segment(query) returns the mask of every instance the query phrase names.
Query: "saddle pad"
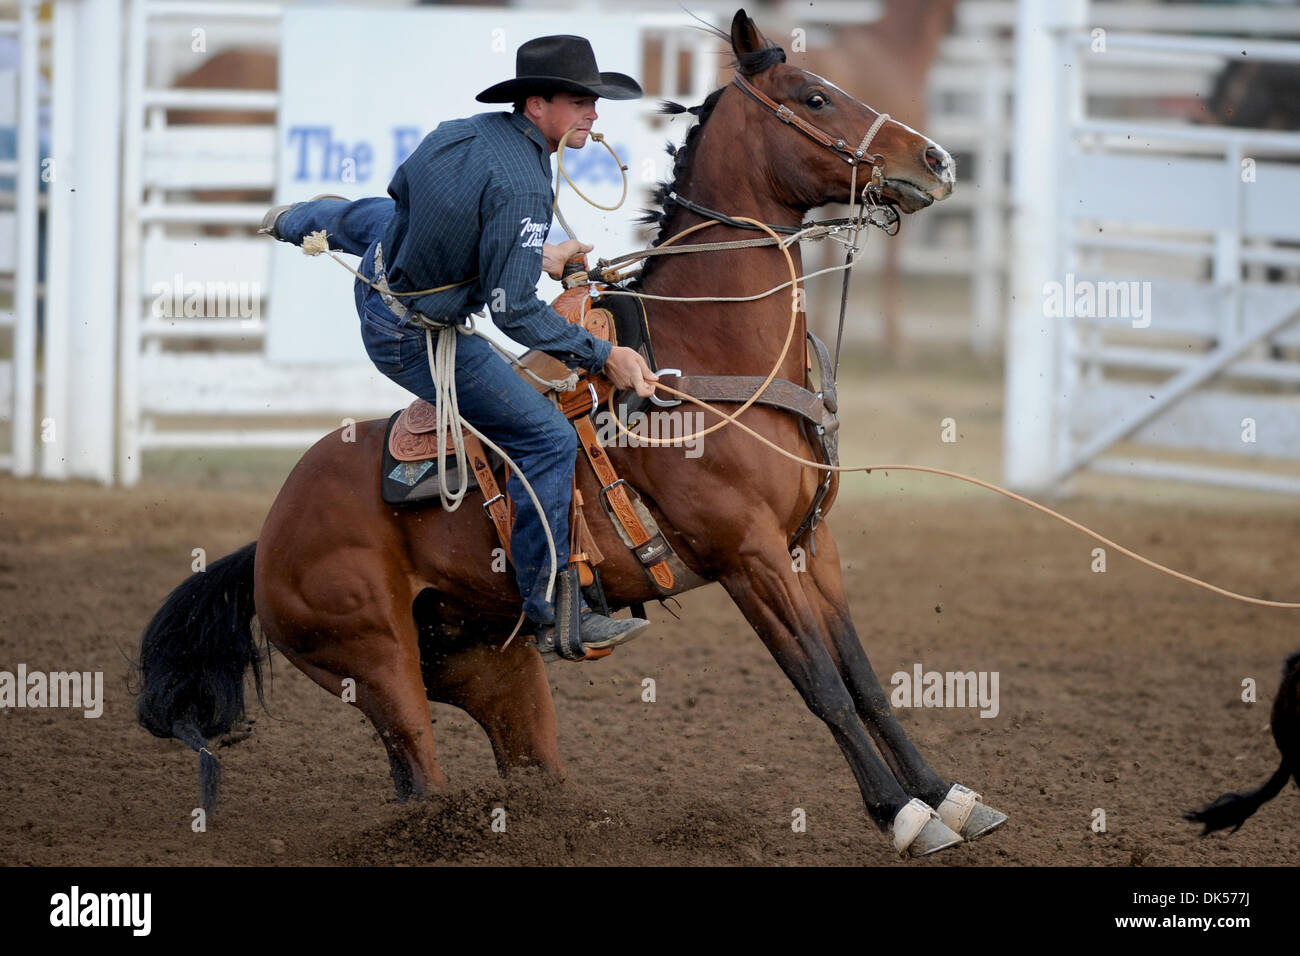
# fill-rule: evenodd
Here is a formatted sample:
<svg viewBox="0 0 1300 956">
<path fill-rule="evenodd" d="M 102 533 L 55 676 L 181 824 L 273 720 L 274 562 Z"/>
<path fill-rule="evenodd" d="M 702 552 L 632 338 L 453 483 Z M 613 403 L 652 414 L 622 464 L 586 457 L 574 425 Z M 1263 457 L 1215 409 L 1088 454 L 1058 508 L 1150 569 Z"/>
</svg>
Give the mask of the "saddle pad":
<svg viewBox="0 0 1300 956">
<path fill-rule="evenodd" d="M 394 457 L 390 449 L 390 439 L 393 428 L 402 412 L 398 411 L 390 417 L 384 438 L 381 468 L 381 497 L 386 504 L 394 506 L 414 506 L 440 501 L 440 487 L 436 457 L 415 461 L 401 461 Z M 504 485 L 505 462 L 489 448 L 485 448 L 491 468 L 500 483 Z M 453 458 L 448 460 L 447 479 L 451 488 L 459 488 L 461 480 Z M 472 468 L 467 464 L 469 471 L 469 489 L 475 489 L 479 485 Z"/>
</svg>

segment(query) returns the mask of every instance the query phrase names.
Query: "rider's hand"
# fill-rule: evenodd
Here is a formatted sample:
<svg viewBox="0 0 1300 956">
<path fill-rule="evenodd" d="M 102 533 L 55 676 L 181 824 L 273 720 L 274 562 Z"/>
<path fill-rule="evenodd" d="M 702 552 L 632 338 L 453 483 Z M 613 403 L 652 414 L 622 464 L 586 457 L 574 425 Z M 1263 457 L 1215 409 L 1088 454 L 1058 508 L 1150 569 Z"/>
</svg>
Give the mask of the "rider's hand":
<svg viewBox="0 0 1300 956">
<path fill-rule="evenodd" d="M 569 260 L 580 254 L 584 254 L 594 250 L 592 245 L 582 243 L 575 239 L 570 239 L 556 245 L 543 244 L 543 270 L 553 279 L 560 280 L 564 266 Z"/>
<path fill-rule="evenodd" d="M 639 397 L 650 397 L 655 390 L 651 382 L 658 382 L 658 376 L 654 374 L 640 353 L 630 348 L 622 346 L 614 346 L 604 367 L 603 372 L 618 389 L 634 388 Z"/>
</svg>

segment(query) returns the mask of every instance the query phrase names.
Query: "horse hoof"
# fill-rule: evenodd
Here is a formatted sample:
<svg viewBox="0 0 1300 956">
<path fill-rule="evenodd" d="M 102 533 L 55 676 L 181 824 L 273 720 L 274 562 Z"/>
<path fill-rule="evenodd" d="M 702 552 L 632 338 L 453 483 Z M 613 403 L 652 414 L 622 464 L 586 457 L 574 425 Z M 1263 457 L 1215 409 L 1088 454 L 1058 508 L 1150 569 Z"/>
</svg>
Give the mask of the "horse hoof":
<svg viewBox="0 0 1300 956">
<path fill-rule="evenodd" d="M 914 798 L 898 812 L 892 825 L 894 846 L 899 852 L 914 858 L 926 856 L 961 843 L 962 837 L 944 824 L 937 813 L 923 802 Z"/>
<path fill-rule="evenodd" d="M 1006 815 L 980 802 L 980 795 L 962 785 L 954 783 L 949 792 L 938 808 L 938 815 L 945 825 L 968 841 L 976 839 L 1003 825 L 1008 819 Z"/>
<path fill-rule="evenodd" d="M 920 833 L 908 848 L 908 854 L 914 858 L 924 857 L 962 843 L 964 838 L 958 833 L 953 831 L 938 819 L 934 818 L 927 823 Z"/>
<path fill-rule="evenodd" d="M 973 841 L 997 829 L 1007 822 L 1009 817 L 1005 814 L 980 802 L 975 807 L 965 824 L 959 832 L 968 841 Z"/>
</svg>

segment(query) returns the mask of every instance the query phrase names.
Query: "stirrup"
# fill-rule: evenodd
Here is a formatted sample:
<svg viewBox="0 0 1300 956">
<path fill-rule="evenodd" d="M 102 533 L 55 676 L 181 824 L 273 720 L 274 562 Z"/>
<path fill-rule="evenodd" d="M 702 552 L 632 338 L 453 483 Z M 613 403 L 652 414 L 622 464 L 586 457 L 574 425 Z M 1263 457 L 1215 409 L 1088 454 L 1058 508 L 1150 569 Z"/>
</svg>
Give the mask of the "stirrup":
<svg viewBox="0 0 1300 956">
<path fill-rule="evenodd" d="M 583 657 L 579 658 L 574 662 L 591 662 L 603 659 L 613 653 L 614 647 L 599 649 L 587 649 Z M 552 645 L 548 642 L 545 647 L 537 646 L 544 663 L 549 664 L 562 659 Z"/>
<path fill-rule="evenodd" d="M 544 663 L 549 664 L 559 660 L 570 660 L 576 662 L 589 662 L 602 659 L 613 653 L 614 647 L 596 648 L 587 648 L 584 644 L 582 655 L 576 658 L 565 658 L 557 651 L 555 644 L 555 628 L 550 626 L 540 628 L 529 644 L 536 647 Z"/>
<path fill-rule="evenodd" d="M 608 656 L 614 648 L 633 639 L 651 626 L 649 621 L 639 617 L 613 619 L 588 609 L 582 613 L 581 623 L 583 638 L 582 643 L 584 655 L 573 659 L 579 661 L 594 661 Z M 544 661 L 549 663 L 562 658 L 555 646 L 554 625 L 540 628 L 532 644 L 536 646 Z M 605 619 L 610 624 L 602 624 L 601 618 Z"/>
<path fill-rule="evenodd" d="M 567 660 L 582 660 L 587 656 L 581 637 L 581 592 L 578 566 L 571 563 L 557 576 L 557 586 L 555 607 L 555 626 L 552 631 L 555 652 Z"/>
</svg>

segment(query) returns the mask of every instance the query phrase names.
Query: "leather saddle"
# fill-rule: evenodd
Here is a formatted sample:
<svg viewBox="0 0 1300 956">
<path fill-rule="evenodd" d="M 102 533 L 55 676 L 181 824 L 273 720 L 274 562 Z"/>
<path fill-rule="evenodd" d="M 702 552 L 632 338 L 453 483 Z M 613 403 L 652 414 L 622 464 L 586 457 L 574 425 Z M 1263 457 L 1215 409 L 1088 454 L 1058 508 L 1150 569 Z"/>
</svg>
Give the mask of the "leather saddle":
<svg viewBox="0 0 1300 956">
<path fill-rule="evenodd" d="M 519 358 L 517 372 L 558 406 L 578 432 L 580 460 L 585 454 L 601 485 L 599 502 L 623 544 L 634 553 L 661 598 L 707 583 L 687 567 L 675 553 L 635 489 L 618 476 L 595 431 L 592 420 L 613 391 L 615 412 L 623 421 L 651 405 L 632 391 L 618 392 L 604 375 L 583 373 L 575 391 L 560 392 L 526 374 L 525 368 L 546 382 L 567 378 L 571 369 L 553 357 L 533 349 Z M 436 412 L 430 404 L 419 399 L 390 418 L 384 446 L 382 469 L 382 500 L 393 506 L 423 505 L 439 498 L 438 457 L 454 455 L 450 442 L 437 449 Z M 824 461 L 838 464 L 838 423 L 835 388 L 825 344 L 809 332 L 806 365 L 811 372 L 813 351 L 817 354 L 822 390 L 817 392 L 784 379 L 774 379 L 757 402 L 795 414 Z M 551 306 L 569 321 L 583 326 L 596 337 L 639 351 L 651 369 L 657 369 L 644 302 L 636 296 L 609 294 L 592 298 L 585 288 L 578 287 L 562 293 Z M 507 557 L 515 504 L 502 492 L 505 462 L 465 430 L 466 457 L 471 469 L 470 486 L 483 489 L 483 508 L 493 522 Z M 609 613 L 595 566 L 604 559 L 589 531 L 584 514 L 584 502 L 575 480 L 570 511 L 570 563 L 578 566 L 581 583 L 592 607 Z M 682 391 L 708 401 L 739 403 L 748 400 L 762 383 L 762 376 L 683 376 L 674 385 Z M 791 538 L 791 548 L 806 534 L 814 554 L 813 533 L 822 516 L 821 502 L 829 490 L 833 473 L 828 472 L 805 519 Z M 445 467 L 451 488 L 461 486 L 452 458 Z M 634 614 L 645 617 L 643 605 L 633 605 Z"/>
<path fill-rule="evenodd" d="M 440 453 L 436 448 L 436 409 L 424 399 L 418 399 L 390 417 L 384 445 L 382 499 L 392 506 L 424 505 L 439 497 L 437 454 L 448 456 L 447 479 L 452 488 L 460 487 L 461 480 L 455 468 L 451 433 Z M 552 307 L 572 322 L 580 322 L 594 337 L 639 350 L 651 368 L 657 367 L 651 342 L 647 315 L 642 301 L 634 296 L 609 295 L 590 301 L 584 289 L 568 290 L 556 299 Z M 631 390 L 617 391 L 603 375 L 588 376 L 584 387 L 569 393 L 553 392 L 517 367 L 515 371 L 536 389 L 552 398 L 570 420 L 591 413 L 596 404 L 603 405 L 611 390 L 615 392 L 615 408 L 621 420 L 650 406 L 650 401 Z M 520 357 L 519 364 L 544 380 L 564 379 L 571 371 L 559 360 L 541 351 L 531 350 Z M 494 476 L 504 473 L 504 461 L 488 448 L 483 456 Z M 468 457 L 470 449 L 482 446 L 467 430 L 463 430 Z M 479 487 L 478 472 L 471 468 L 469 488 Z"/>
<path fill-rule="evenodd" d="M 602 485 L 600 501 L 624 544 L 633 552 L 660 594 L 666 596 L 706 583 L 685 566 L 670 547 L 638 493 L 618 476 L 602 447 L 591 421 L 592 412 L 616 389 L 602 374 L 584 374 L 576 391 L 558 392 L 544 382 L 565 379 L 571 372 L 561 361 L 534 349 L 519 357 L 517 373 L 556 404 L 578 431 L 580 459 L 585 453 Z M 462 480 L 456 469 L 450 433 L 442 448 L 437 448 L 436 409 L 421 398 L 390 417 L 384 443 L 381 478 L 382 500 L 394 507 L 422 506 L 439 499 L 438 457 L 447 456 L 444 468 L 450 487 L 459 488 Z M 592 300 L 584 288 L 564 292 L 551 306 L 572 323 L 580 323 L 597 338 L 639 350 L 651 368 L 656 368 L 645 310 L 640 300 L 631 296 L 607 296 L 602 300 Z M 515 503 L 504 493 L 505 463 L 466 429 L 462 431 L 467 461 L 472 471 L 468 485 L 482 489 L 484 510 L 492 521 L 508 558 Z M 576 565 L 589 604 L 606 614 L 610 610 L 594 566 L 605 560 L 588 528 L 584 512 L 585 503 L 575 481 L 570 512 L 570 564 Z M 616 408 L 622 419 L 650 403 L 630 391 L 616 395 Z M 633 611 L 644 618 L 644 605 L 633 605 Z"/>
</svg>

